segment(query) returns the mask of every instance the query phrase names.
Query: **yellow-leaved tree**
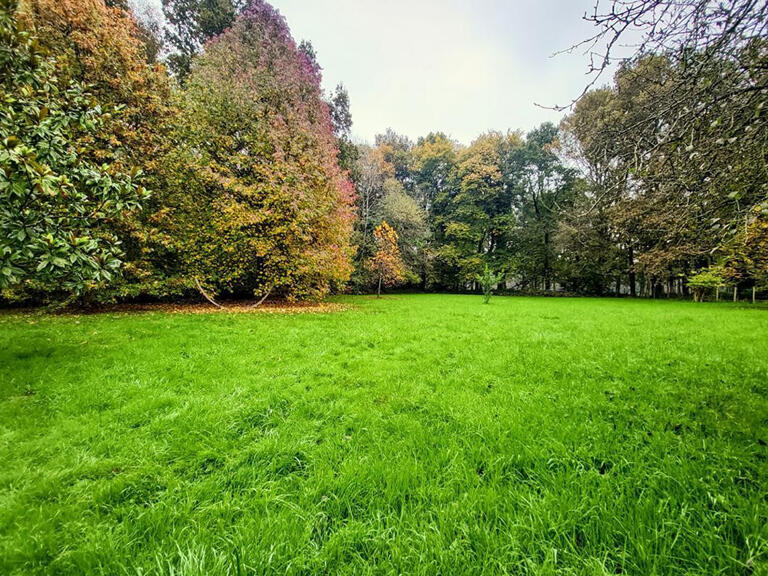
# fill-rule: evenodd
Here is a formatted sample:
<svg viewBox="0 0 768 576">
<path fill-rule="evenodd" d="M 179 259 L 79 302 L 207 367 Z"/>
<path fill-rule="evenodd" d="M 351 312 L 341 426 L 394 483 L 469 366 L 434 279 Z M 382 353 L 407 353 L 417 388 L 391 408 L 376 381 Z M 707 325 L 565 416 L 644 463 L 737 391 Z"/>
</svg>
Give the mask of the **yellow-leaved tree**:
<svg viewBox="0 0 768 576">
<path fill-rule="evenodd" d="M 380 225 L 375 228 L 374 235 L 376 246 L 376 252 L 369 260 L 368 267 L 375 274 L 377 281 L 377 298 L 381 297 L 381 286 L 394 286 L 405 281 L 405 268 L 398 245 L 398 236 L 395 230 L 384 220 Z"/>
</svg>

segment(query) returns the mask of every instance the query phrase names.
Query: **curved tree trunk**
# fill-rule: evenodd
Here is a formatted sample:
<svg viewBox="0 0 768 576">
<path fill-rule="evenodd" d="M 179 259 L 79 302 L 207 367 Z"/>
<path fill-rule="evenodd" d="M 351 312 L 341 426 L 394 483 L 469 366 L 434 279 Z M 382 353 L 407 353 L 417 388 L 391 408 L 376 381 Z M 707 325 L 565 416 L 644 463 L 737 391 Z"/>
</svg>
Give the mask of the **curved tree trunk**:
<svg viewBox="0 0 768 576">
<path fill-rule="evenodd" d="M 201 294 L 207 301 L 219 309 L 223 309 L 224 307 L 216 302 L 212 297 L 208 295 L 202 287 L 197 277 L 195 277 L 195 281 L 198 289 Z"/>
<path fill-rule="evenodd" d="M 271 293 L 271 287 L 262 298 L 257 302 L 250 307 L 253 309 L 258 308 L 269 296 Z"/>
</svg>

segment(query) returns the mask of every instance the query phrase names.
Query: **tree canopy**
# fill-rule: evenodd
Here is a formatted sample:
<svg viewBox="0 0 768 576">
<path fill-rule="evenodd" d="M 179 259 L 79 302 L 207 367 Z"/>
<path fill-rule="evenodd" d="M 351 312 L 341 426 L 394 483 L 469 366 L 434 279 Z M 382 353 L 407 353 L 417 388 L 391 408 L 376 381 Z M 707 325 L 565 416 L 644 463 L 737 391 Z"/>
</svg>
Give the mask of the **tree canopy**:
<svg viewBox="0 0 768 576">
<path fill-rule="evenodd" d="M 763 1 L 607 0 L 586 17 L 596 31 L 585 43 L 592 56 L 593 81 L 565 111 L 561 124 L 545 123 L 528 131 L 488 131 L 464 146 L 438 130 L 414 140 L 389 128 L 368 144 L 353 141 L 352 96 L 342 83 L 326 93 L 321 86 L 321 56 L 309 40 L 295 41 L 281 14 L 263 0 L 162 0 L 163 20 L 145 11 L 135 15 L 129 2 L 91 0 L 2 0 L 3 15 L 0 198 L 0 288 L 4 298 L 46 302 L 73 293 L 102 300 L 186 297 L 200 290 L 208 296 L 314 298 L 339 290 L 373 291 L 390 276 L 413 289 L 477 291 L 492 277 L 505 289 L 525 292 L 687 296 L 721 282 L 737 289 L 768 289 L 765 234 L 768 211 L 767 133 L 768 5 Z M 370 264 L 381 254 L 384 235 L 397 256 L 397 275 Z M 630 38 L 640 39 L 618 64 L 612 80 L 601 76 Z"/>
<path fill-rule="evenodd" d="M 353 187 L 337 164 L 337 149 L 328 105 L 322 99 L 319 68 L 293 42 L 284 19 L 266 3 L 254 0 L 229 29 L 209 43 L 193 69 L 180 102 L 181 112 L 175 138 L 180 144 L 169 155 L 169 230 L 177 242 L 186 275 L 197 278 L 214 291 L 235 294 L 260 294 L 271 291 L 291 297 L 323 295 L 348 280 Z"/>
</svg>

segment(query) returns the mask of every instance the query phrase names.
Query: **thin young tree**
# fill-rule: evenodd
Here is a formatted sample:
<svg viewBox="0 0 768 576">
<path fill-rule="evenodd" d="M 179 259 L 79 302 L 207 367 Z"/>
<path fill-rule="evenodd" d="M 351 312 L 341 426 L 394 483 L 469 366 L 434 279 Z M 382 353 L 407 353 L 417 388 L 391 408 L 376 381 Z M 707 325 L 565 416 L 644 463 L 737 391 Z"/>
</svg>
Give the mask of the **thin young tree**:
<svg viewBox="0 0 768 576">
<path fill-rule="evenodd" d="M 369 268 L 375 275 L 377 283 L 377 298 L 381 297 L 382 286 L 394 286 L 402 282 L 405 278 L 405 268 L 398 245 L 398 236 L 395 231 L 385 220 L 375 228 L 374 234 L 377 250 L 368 263 Z"/>
<path fill-rule="evenodd" d="M 493 294 L 494 290 L 497 286 L 504 278 L 504 273 L 496 273 L 492 271 L 486 262 L 483 274 L 476 274 L 475 279 L 482 289 L 484 298 L 484 304 L 488 304 Z"/>
</svg>

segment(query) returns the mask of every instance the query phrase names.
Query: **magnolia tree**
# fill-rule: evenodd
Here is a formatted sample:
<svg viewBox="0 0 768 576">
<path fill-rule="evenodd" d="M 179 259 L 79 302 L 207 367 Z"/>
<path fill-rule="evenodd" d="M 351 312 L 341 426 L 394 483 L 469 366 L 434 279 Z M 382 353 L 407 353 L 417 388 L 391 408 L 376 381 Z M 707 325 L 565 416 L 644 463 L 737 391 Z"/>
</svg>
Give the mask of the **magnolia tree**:
<svg viewBox="0 0 768 576">
<path fill-rule="evenodd" d="M 122 2 L 105 2 L 101 0 L 23 0 L 20 16 L 25 26 L 36 29 L 38 42 L 48 53 L 57 55 L 56 69 L 60 79 L 74 80 L 87 88 L 104 109 L 115 113 L 101 116 L 98 128 L 92 135 L 87 148 L 89 157 L 110 165 L 112 171 L 129 172 L 135 167 L 141 168 L 143 184 L 152 190 L 152 198 L 142 203 L 143 210 L 127 213 L 125 218 L 109 223 L 110 232 L 121 240 L 123 253 L 120 279 L 109 284 L 108 289 L 91 290 L 89 297 L 108 301 L 118 295 L 135 296 L 141 294 L 167 297 L 170 284 L 167 278 L 175 271 L 176 260 L 168 248 L 170 244 L 155 221 L 156 215 L 162 212 L 165 193 L 157 175 L 164 149 L 171 145 L 165 125 L 172 115 L 170 82 L 163 67 L 152 59 L 150 52 L 158 48 L 147 45 L 151 40 Z"/>
<path fill-rule="evenodd" d="M 205 53 L 195 61 L 180 103 L 181 112 L 174 139 L 180 144 L 167 156 L 169 199 L 167 226 L 176 242 L 185 274 L 213 293 L 265 296 L 270 293 L 289 298 L 320 297 L 349 280 L 354 189 L 337 162 L 338 149 L 328 106 L 322 98 L 319 66 L 294 43 L 284 18 L 265 1 L 252 1 L 231 27 L 206 45 Z"/>
<path fill-rule="evenodd" d="M 137 209 L 147 193 L 134 182 L 140 173 L 123 174 L 109 164 L 95 162 L 94 138 L 107 115 L 76 80 L 62 86 L 54 72 L 55 62 L 44 55 L 38 41 L 18 20 L 16 0 L 0 0 L 0 121 L 0 289 L 31 283 L 36 288 L 63 290 L 72 294 L 80 293 L 91 284 L 110 281 L 121 265 L 121 251 L 118 239 L 109 231 L 110 225 L 129 211 Z"/>
<path fill-rule="evenodd" d="M 368 267 L 375 275 L 377 286 L 377 297 L 381 298 L 381 286 L 394 286 L 403 282 L 405 278 L 405 266 L 402 260 L 398 244 L 398 236 L 394 229 L 385 220 L 373 231 L 377 250 L 368 263 Z"/>
</svg>

